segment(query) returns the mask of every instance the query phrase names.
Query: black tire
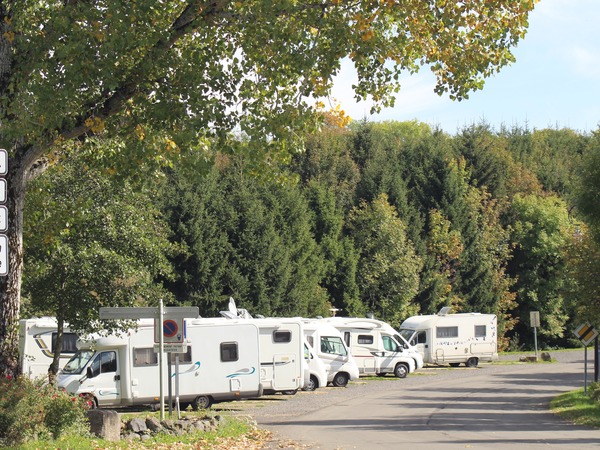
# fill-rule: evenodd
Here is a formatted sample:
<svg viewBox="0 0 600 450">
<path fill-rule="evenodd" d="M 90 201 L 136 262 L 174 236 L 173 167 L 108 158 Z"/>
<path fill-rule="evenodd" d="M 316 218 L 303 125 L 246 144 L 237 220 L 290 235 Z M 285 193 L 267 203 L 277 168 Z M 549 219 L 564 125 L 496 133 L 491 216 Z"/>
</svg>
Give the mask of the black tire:
<svg viewBox="0 0 600 450">
<path fill-rule="evenodd" d="M 459 363 L 450 363 L 448 364 L 452 367 L 457 367 L 461 364 Z"/>
<path fill-rule="evenodd" d="M 478 358 L 474 357 L 471 357 L 473 358 L 469 358 L 465 363 L 465 366 L 468 367 L 477 367 L 478 365 Z"/>
<path fill-rule="evenodd" d="M 347 374 L 345 373 L 337 373 L 334 378 L 332 382 L 332 384 L 336 387 L 344 387 L 348 384 L 349 378 Z"/>
<path fill-rule="evenodd" d="M 197 411 L 201 409 L 209 409 L 213 402 L 213 399 L 209 396 L 203 395 L 199 395 L 201 396 L 197 396 L 191 403 L 191 406 L 194 411 Z"/>
<path fill-rule="evenodd" d="M 282 394 L 285 395 L 295 395 L 297 392 L 297 390 L 285 390 L 287 391 L 282 391 Z"/>
<path fill-rule="evenodd" d="M 409 369 L 407 365 L 402 363 L 398 363 L 400 364 L 397 364 L 394 370 L 394 373 L 397 378 L 406 378 L 409 372 Z"/>
<path fill-rule="evenodd" d="M 313 391 L 319 387 L 318 383 L 318 379 L 313 375 L 311 375 L 309 381 L 305 387 L 302 389 L 305 391 Z"/>
<path fill-rule="evenodd" d="M 376 374 L 378 377 L 384 377 L 388 374 L 384 372 L 381 372 Z"/>
</svg>

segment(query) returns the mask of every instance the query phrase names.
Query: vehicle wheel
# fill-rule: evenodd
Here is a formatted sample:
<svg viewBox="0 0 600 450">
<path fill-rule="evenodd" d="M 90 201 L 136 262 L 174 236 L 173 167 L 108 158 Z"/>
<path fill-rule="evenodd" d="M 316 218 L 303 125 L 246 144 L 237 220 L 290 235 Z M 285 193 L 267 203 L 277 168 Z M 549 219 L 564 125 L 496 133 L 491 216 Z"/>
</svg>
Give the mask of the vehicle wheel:
<svg viewBox="0 0 600 450">
<path fill-rule="evenodd" d="M 348 380 L 348 375 L 345 373 L 337 373 L 334 378 L 332 384 L 336 387 L 344 387 L 348 384 L 349 378 Z"/>
<path fill-rule="evenodd" d="M 457 367 L 461 364 L 459 363 L 450 363 L 448 364 L 452 367 Z"/>
<path fill-rule="evenodd" d="M 478 365 L 478 358 L 474 357 L 471 357 L 473 358 L 469 358 L 465 363 L 465 366 L 468 367 L 477 367 Z"/>
<path fill-rule="evenodd" d="M 285 390 L 287 391 L 282 391 L 282 394 L 285 395 L 295 395 L 297 392 L 297 390 Z"/>
<path fill-rule="evenodd" d="M 388 374 L 387 373 L 382 372 L 375 374 L 379 377 L 384 377 Z"/>
<path fill-rule="evenodd" d="M 409 370 L 407 366 L 404 364 L 400 363 L 398 364 L 397 364 L 394 370 L 394 373 L 396 377 L 401 378 L 405 378 L 408 374 Z"/>
<path fill-rule="evenodd" d="M 210 396 L 202 395 L 197 397 L 191 402 L 191 406 L 194 411 L 198 411 L 200 409 L 209 409 L 212 404 L 212 399 Z"/>
<path fill-rule="evenodd" d="M 305 387 L 302 389 L 305 391 L 313 391 L 317 388 L 319 387 L 317 378 L 315 376 L 311 375 L 309 381 Z"/>
</svg>

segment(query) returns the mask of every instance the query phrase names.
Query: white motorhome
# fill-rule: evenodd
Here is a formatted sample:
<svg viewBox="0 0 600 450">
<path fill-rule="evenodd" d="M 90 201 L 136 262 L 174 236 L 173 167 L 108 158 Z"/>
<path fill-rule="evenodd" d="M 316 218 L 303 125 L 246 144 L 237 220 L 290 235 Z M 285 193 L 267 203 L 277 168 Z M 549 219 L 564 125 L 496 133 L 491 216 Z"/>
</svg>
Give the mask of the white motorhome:
<svg viewBox="0 0 600 450">
<path fill-rule="evenodd" d="M 349 381 L 356 381 L 359 377 L 359 371 L 356 362 L 350 353 L 342 338 L 340 332 L 333 326 L 317 319 L 303 319 L 304 331 L 307 340 L 316 355 L 324 364 L 327 370 L 327 381 L 337 387 L 345 387 Z"/>
<path fill-rule="evenodd" d="M 304 357 L 308 370 L 308 375 L 305 379 L 303 390 L 308 391 L 313 391 L 318 388 L 327 386 L 328 382 L 328 374 L 327 369 L 323 361 L 319 358 L 314 350 L 310 345 L 304 336 Z"/>
<path fill-rule="evenodd" d="M 208 407 L 215 402 L 262 396 L 262 386 L 260 381 L 259 328 L 253 323 L 232 323 L 202 319 L 186 319 L 184 323 L 187 352 L 179 355 L 179 367 L 169 376 L 178 378 L 179 391 L 178 396 L 182 403 L 190 403 L 194 409 Z M 79 350 L 68 362 L 58 376 L 58 385 L 69 393 L 84 396 L 100 407 L 145 404 L 156 404 L 160 399 L 158 354 L 154 352 L 155 337 L 154 320 L 140 319 L 136 329 L 131 329 L 123 336 L 110 335 L 105 337 L 95 335 L 78 343 Z M 175 360 L 175 353 L 168 353 L 164 356 Z"/>
<path fill-rule="evenodd" d="M 423 366 L 423 359 L 415 347 L 404 343 L 396 330 L 385 322 L 374 319 L 362 318 L 348 318 L 340 316 L 320 319 L 331 324 L 342 333 L 344 341 L 349 348 L 352 355 L 357 362 L 361 375 L 373 375 L 384 376 L 391 373 L 400 378 L 404 378 L 410 373 Z"/>
<path fill-rule="evenodd" d="M 295 319 L 281 318 L 259 318 L 255 319 L 245 319 L 233 320 L 238 323 L 251 322 L 259 328 L 260 344 L 259 352 L 260 356 L 260 378 L 265 394 L 279 392 L 290 394 L 294 393 L 305 386 L 305 376 L 303 363 L 304 351 L 304 342 L 301 322 Z"/>
<path fill-rule="evenodd" d="M 442 308 L 438 314 L 415 316 L 406 319 L 400 326 L 400 333 L 409 343 L 414 344 L 423 355 L 425 364 L 448 364 L 454 367 L 462 363 L 469 367 L 476 367 L 480 361 L 493 361 L 498 359 L 497 346 L 497 318 L 494 314 L 462 313 L 451 314 L 449 308 Z"/>
<path fill-rule="evenodd" d="M 317 367 L 317 362 L 307 357 L 304 344 L 305 340 L 302 321 L 297 318 L 268 318 L 262 317 L 254 318 L 246 309 L 238 308 L 234 299 L 230 297 L 227 311 L 220 311 L 222 318 L 215 318 L 214 320 L 225 320 L 241 323 L 249 321 L 257 325 L 260 331 L 260 355 L 261 381 L 265 393 L 281 392 L 287 394 L 295 394 L 298 389 L 312 390 L 311 380 L 320 383 L 321 369 Z M 315 377 L 311 378 L 311 370 Z"/>
<path fill-rule="evenodd" d="M 31 378 L 47 377 L 49 368 L 53 360 L 54 353 L 56 349 L 57 327 L 57 323 L 56 318 L 46 316 L 38 318 L 23 319 L 19 321 L 19 354 L 21 373 Z M 63 340 L 60 353 L 59 368 L 62 368 L 67 362 L 77 351 L 76 344 L 78 335 L 69 331 L 68 327 L 65 327 L 63 334 Z"/>
</svg>

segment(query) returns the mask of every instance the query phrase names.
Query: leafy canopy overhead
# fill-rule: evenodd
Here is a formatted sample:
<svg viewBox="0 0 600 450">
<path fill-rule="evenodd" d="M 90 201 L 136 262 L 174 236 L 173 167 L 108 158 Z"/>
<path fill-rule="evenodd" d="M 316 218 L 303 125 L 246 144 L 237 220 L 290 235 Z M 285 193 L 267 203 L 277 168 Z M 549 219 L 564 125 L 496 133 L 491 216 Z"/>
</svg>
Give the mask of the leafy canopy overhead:
<svg viewBox="0 0 600 450">
<path fill-rule="evenodd" d="M 18 139 L 44 149 L 59 141 L 100 133 L 124 136 L 129 156 L 146 156 L 150 148 L 159 149 L 161 154 L 178 151 L 181 146 L 198 143 L 198 133 L 206 136 L 224 136 L 236 128 L 262 143 L 291 136 L 294 128 L 309 124 L 310 97 L 327 96 L 342 59 L 349 56 L 358 71 L 356 98 L 363 99 L 370 94 L 379 106 L 393 104 L 392 95 L 399 86 L 398 75 L 402 72 L 415 73 L 421 65 L 429 66 L 437 78 L 436 92 L 458 99 L 466 98 L 469 91 L 483 87 L 483 79 L 514 59 L 509 50 L 524 36 L 533 1 L 472 0 L 467 3 L 441 0 L 364 0 L 360 1 L 336 0 L 243 0 L 100 0 L 92 2 L 73 0 L 7 0 L 3 9 L 2 46 L 12 50 L 11 71 L 0 71 L 0 97 L 1 145 Z"/>
</svg>

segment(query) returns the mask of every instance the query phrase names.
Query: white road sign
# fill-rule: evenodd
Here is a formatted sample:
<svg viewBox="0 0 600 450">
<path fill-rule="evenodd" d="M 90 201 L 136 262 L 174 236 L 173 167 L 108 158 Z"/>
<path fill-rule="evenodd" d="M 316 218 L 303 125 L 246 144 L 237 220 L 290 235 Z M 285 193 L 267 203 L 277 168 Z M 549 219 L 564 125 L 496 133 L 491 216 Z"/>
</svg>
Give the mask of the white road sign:
<svg viewBox="0 0 600 450">
<path fill-rule="evenodd" d="M 4 149 L 0 149 L 0 176 L 6 175 L 8 172 L 8 154 L 6 150 Z"/>
<path fill-rule="evenodd" d="M 8 263 L 8 239 L 6 235 L 0 234 L 0 276 L 4 276 L 8 275 L 9 264 Z"/>
<path fill-rule="evenodd" d="M 0 232 L 4 232 L 7 231 L 8 227 L 8 210 L 6 206 L 0 206 Z"/>
</svg>

